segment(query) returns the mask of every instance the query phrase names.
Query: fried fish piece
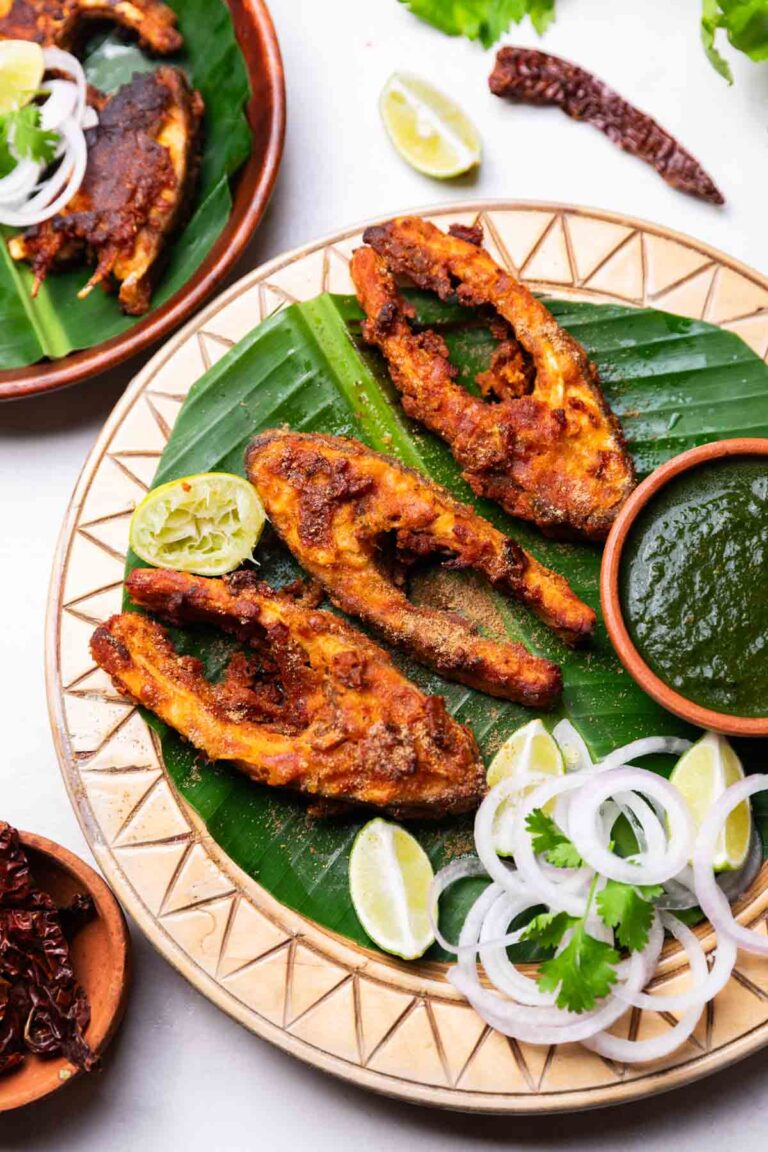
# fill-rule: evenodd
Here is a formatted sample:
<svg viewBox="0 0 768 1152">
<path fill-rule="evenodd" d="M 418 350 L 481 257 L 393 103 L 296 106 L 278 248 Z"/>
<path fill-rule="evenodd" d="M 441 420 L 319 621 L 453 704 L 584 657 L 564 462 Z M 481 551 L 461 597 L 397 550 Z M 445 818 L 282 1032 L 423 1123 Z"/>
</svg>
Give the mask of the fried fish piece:
<svg viewBox="0 0 768 1152">
<path fill-rule="evenodd" d="M 437 818 L 474 809 L 485 791 L 485 773 L 472 732 L 451 718 L 441 697 L 425 695 L 396 670 L 387 654 L 348 623 L 285 591 L 276 592 L 246 572 L 223 579 L 208 579 L 177 572 L 150 569 L 133 571 L 126 585 L 135 602 L 176 622 L 203 621 L 218 625 L 251 645 L 254 656 L 235 655 L 222 682 L 213 684 L 204 678 L 199 661 L 176 653 L 163 626 L 132 611 L 115 616 L 96 629 L 91 641 L 91 653 L 121 692 L 150 709 L 212 760 L 227 760 L 259 783 L 296 790 L 316 799 L 382 808 L 398 818 Z"/>
<path fill-rule="evenodd" d="M 165 65 L 153 72 L 137 74 L 102 105 L 98 126 L 86 132 L 89 148 L 86 172 L 80 189 L 61 213 L 9 240 L 12 258 L 30 262 L 35 275 L 34 295 L 52 267 L 70 262 L 83 252 L 96 263 L 95 271 L 79 296 L 86 296 L 97 283 L 111 278 L 119 283 L 119 302 L 126 313 L 139 316 L 149 309 L 153 282 L 166 246 L 188 212 L 199 169 L 200 125 L 204 103 L 180 69 Z"/>
<path fill-rule="evenodd" d="M 141 45 L 159 54 L 166 54 L 176 51 L 182 46 L 183 40 L 176 27 L 176 13 L 160 0 L 10 0 L 0 0 L 0 39 L 20 39 L 38 42 L 43 46 L 55 46 L 69 51 L 78 45 L 87 28 L 88 23 L 94 21 L 111 22 L 135 33 Z"/>
<path fill-rule="evenodd" d="M 476 493 L 495 500 L 510 514 L 532 521 L 549 534 L 603 540 L 636 481 L 620 425 L 601 392 L 595 368 L 580 345 L 529 290 L 495 262 L 463 228 L 447 235 L 424 219 L 404 217 L 364 231 L 365 246 L 354 253 L 351 270 L 360 303 L 368 318 L 363 327 L 364 337 L 383 351 L 407 413 L 448 442 L 465 478 Z M 445 299 L 457 295 L 465 305 L 491 305 L 511 328 L 515 340 L 501 343 L 489 372 L 478 379 L 482 390 L 495 396 L 496 402 L 484 402 L 456 384 L 445 344 L 434 331 L 414 332 L 409 322 L 411 314 L 393 279 L 398 273 Z"/>
<path fill-rule="evenodd" d="M 438 554 L 450 567 L 476 569 L 499 591 L 515 596 L 568 643 L 578 643 L 593 633 L 595 613 L 579 600 L 562 577 L 549 570 L 469 508 L 454 500 L 445 490 L 413 470 L 350 439 L 272 429 L 254 438 L 246 453 L 247 474 L 258 490 L 272 525 L 302 566 L 327 590 L 336 606 L 375 627 L 387 640 L 445 676 L 494 695 L 535 707 L 550 707 L 561 691 L 561 670 L 549 661 L 531 654 L 519 643 L 499 643 L 481 636 L 460 616 L 431 607 L 413 605 L 385 570 L 386 546 L 393 547 L 400 565 Z"/>
</svg>

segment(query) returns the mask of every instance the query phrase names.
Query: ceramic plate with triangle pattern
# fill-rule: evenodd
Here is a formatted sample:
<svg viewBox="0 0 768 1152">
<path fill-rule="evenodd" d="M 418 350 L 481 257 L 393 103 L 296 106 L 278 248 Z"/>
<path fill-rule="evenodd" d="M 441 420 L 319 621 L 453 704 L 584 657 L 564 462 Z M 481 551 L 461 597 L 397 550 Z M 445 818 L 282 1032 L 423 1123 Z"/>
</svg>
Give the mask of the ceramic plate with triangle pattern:
<svg viewBox="0 0 768 1152">
<path fill-rule="evenodd" d="M 272 261 L 226 291 L 165 345 L 137 376 L 109 418 L 85 466 L 62 531 L 50 596 L 47 647 L 48 693 L 56 745 L 69 794 L 98 862 L 124 904 L 162 954 L 209 998 L 251 1030 L 306 1061 L 370 1089 L 427 1104 L 476 1111 L 560 1111 L 619 1102 L 684 1083 L 731 1063 L 768 1042 L 768 965 L 742 955 L 731 982 L 707 1009 L 689 1043 L 659 1065 L 624 1068 L 576 1046 L 537 1048 L 510 1041 L 489 1029 L 447 984 L 437 964 L 406 965 L 366 950 L 285 908 L 225 857 L 172 787 L 149 730 L 136 710 L 120 698 L 89 655 L 88 641 L 95 625 L 119 610 L 130 514 L 148 487 L 181 404 L 192 382 L 263 318 L 287 303 L 328 291 L 352 292 L 347 261 L 363 230 L 357 227 Z M 504 202 L 454 205 L 426 213 L 438 223 L 481 221 L 490 252 L 535 290 L 567 298 L 646 305 L 713 322 L 738 333 L 762 358 L 768 356 L 768 280 L 690 238 L 635 220 L 581 208 Z M 768 910 L 768 866 L 740 906 L 743 921 L 760 926 Z M 675 1023 L 671 1014 L 634 1011 L 624 1024 L 634 1038 L 649 1036 Z M 670 993 L 685 982 L 684 958 L 673 947 L 666 955 L 658 979 Z"/>
</svg>

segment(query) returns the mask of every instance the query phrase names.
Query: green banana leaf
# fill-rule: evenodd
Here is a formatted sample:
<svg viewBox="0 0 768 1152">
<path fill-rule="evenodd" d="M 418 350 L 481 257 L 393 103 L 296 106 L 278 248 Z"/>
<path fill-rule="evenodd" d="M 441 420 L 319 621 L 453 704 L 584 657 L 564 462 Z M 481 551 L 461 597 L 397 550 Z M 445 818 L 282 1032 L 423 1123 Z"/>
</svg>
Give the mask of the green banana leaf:
<svg viewBox="0 0 768 1152">
<path fill-rule="evenodd" d="M 244 446 L 259 429 L 286 424 L 296 430 L 352 435 L 426 473 L 520 541 L 543 562 L 565 575 L 581 597 L 598 610 L 599 548 L 590 544 L 553 542 L 470 492 L 446 446 L 404 416 L 379 355 L 359 345 L 360 314 L 354 299 L 324 295 L 275 314 L 250 333 L 194 385 L 178 417 L 155 478 L 155 485 L 191 473 L 220 469 L 242 474 Z M 736 336 L 704 323 L 649 310 L 578 303 L 549 302 L 553 313 L 584 344 L 599 368 L 606 395 L 622 421 L 641 476 L 681 450 L 724 436 L 768 434 L 768 367 Z M 235 862 L 285 904 L 359 943 L 370 944 L 351 907 L 347 877 L 348 852 L 365 816 L 336 820 L 311 819 L 300 799 L 255 785 L 227 766 L 207 764 L 175 733 L 148 715 L 160 735 L 166 765 L 183 797 L 199 812 L 213 838 Z M 577 726 L 596 757 L 643 734 L 694 734 L 644 694 L 619 665 L 601 623 L 590 651 L 573 653 L 521 607 L 496 594 L 468 574 L 446 574 L 462 603 L 481 603 L 485 620 L 562 665 L 565 685 L 561 709 L 546 718 L 548 724 L 565 715 Z M 397 653 L 396 663 L 425 690 L 443 694 L 453 715 L 473 728 L 486 761 L 515 728 L 532 716 L 525 709 L 446 681 Z M 466 310 L 412 293 L 421 320 L 441 326 L 463 383 L 470 388 L 475 373 L 487 366 L 495 340 Z M 472 820 L 467 817 L 443 823 L 411 826 L 437 867 L 472 848 Z M 178 649 L 201 657 L 211 678 L 218 677 L 232 649 L 217 632 L 174 630 Z M 299 574 L 294 561 L 269 532 L 256 552 L 260 575 L 279 585 Z M 447 900 L 446 924 L 455 927 L 477 884 L 469 880 Z M 668 758 L 660 757 L 656 766 L 662 772 L 671 768 Z M 751 759 L 766 749 L 752 742 Z"/>
<path fill-rule="evenodd" d="M 184 69 L 205 100 L 203 159 L 195 210 L 174 243 L 151 304 L 154 309 L 166 301 L 184 285 L 207 255 L 228 221 L 232 205 L 230 179 L 250 155 L 251 137 L 244 110 L 250 95 L 248 77 L 225 0 L 166 0 L 176 12 L 185 47 L 178 54 L 163 59 Z M 86 300 L 77 300 L 77 293 L 90 274 L 84 265 L 50 275 L 35 300 L 31 300 L 32 274 L 27 266 L 16 264 L 8 254 L 6 241 L 15 231 L 4 227 L 0 234 L 0 370 L 29 365 L 45 357 L 56 359 L 76 350 L 97 345 L 127 330 L 141 318 L 123 315 L 115 296 L 94 290 Z M 83 62 L 88 80 L 107 93 L 129 80 L 134 72 L 157 69 L 159 58 L 146 56 L 135 44 L 126 43 L 116 32 L 89 42 Z"/>
</svg>

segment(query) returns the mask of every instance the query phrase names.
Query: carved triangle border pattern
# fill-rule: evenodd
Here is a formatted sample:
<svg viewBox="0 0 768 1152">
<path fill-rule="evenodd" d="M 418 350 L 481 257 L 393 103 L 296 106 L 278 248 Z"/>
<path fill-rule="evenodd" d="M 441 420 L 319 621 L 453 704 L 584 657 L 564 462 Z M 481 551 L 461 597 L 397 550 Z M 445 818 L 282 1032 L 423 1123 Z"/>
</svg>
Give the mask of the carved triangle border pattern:
<svg viewBox="0 0 768 1152">
<path fill-rule="evenodd" d="M 150 485 L 157 461 L 190 385 L 261 319 L 293 300 L 308 298 L 323 290 L 351 291 L 348 258 L 361 237 L 357 229 L 279 258 L 236 283 L 165 344 L 134 381 L 114 410 L 85 466 L 62 530 L 50 596 L 46 669 L 54 738 L 70 796 L 100 865 L 124 904 L 157 948 L 195 987 L 254 1032 L 314 1065 L 376 1091 L 418 1102 L 467 1110 L 505 1112 L 559 1111 L 623 1101 L 691 1080 L 732 1062 L 768 1041 L 768 966 L 743 956 L 733 979 L 706 1013 L 687 1045 L 666 1062 L 641 1068 L 624 1068 L 571 1045 L 543 1050 L 509 1041 L 484 1025 L 443 979 L 441 966 L 397 964 L 334 935 L 282 906 L 225 858 L 173 789 L 146 724 L 90 659 L 87 641 L 94 626 L 119 609 L 129 514 Z M 700 243 L 648 224 L 586 209 L 540 204 L 483 203 L 458 205 L 429 213 L 437 221 L 481 222 L 494 256 L 535 288 L 575 298 L 653 305 L 720 324 L 738 333 L 763 357 L 768 356 L 768 280 Z M 763 926 L 768 908 L 768 872 L 765 868 L 740 910 L 745 922 Z M 633 1036 L 649 1036 L 676 1023 L 673 1015 L 632 1012 L 622 1026 Z M 667 992 L 685 986 L 685 958 L 670 949 L 658 979 Z M 702 930 L 709 951 L 714 940 Z"/>
</svg>

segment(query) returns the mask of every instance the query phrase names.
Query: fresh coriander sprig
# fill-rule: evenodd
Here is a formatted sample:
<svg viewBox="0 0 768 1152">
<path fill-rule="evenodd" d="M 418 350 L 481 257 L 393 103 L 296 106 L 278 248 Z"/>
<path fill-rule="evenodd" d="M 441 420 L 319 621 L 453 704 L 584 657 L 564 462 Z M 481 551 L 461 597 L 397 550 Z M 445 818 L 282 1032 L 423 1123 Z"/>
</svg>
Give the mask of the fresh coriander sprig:
<svg viewBox="0 0 768 1152">
<path fill-rule="evenodd" d="M 36 105 L 30 103 L 21 108 L 15 109 L 0 116 L 0 177 L 7 175 L 21 159 L 29 159 L 48 165 L 54 159 L 59 138 L 56 132 L 43 129 L 41 125 L 41 109 Z"/>
<path fill-rule="evenodd" d="M 584 915 L 579 918 L 562 912 L 537 916 L 524 930 L 521 938 L 536 941 L 547 948 L 559 947 L 566 933 L 571 932 L 569 941 L 558 954 L 540 964 L 537 980 L 540 988 L 546 992 L 557 992 L 556 1004 L 559 1008 L 578 1013 L 591 1010 L 597 1001 L 607 995 L 617 979 L 616 966 L 620 959 L 619 953 L 610 945 L 591 936 L 586 929 L 586 922 L 592 906 L 599 877 L 595 875 L 589 890 Z"/>
<path fill-rule="evenodd" d="M 531 835 L 533 849 L 539 855 L 543 855 L 553 866 L 576 868 L 581 867 L 583 862 L 580 855 L 574 845 L 563 833 L 552 818 L 541 809 L 537 807 L 526 817 L 526 827 Z"/>
<path fill-rule="evenodd" d="M 598 885 L 603 878 L 595 874 L 590 887 L 583 916 L 578 917 L 562 912 L 541 913 L 524 928 L 521 939 L 534 941 L 544 948 L 551 949 L 559 947 L 568 931 L 571 938 L 558 954 L 540 964 L 537 981 L 543 991 L 557 991 L 557 1007 L 574 1012 L 590 1011 L 597 1001 L 607 995 L 617 979 L 616 966 L 621 958 L 619 952 L 610 945 L 590 935 L 585 927 L 594 903 L 601 921 L 614 930 L 617 942 L 631 953 L 646 946 L 654 912 L 652 901 L 662 893 L 661 887 L 630 885 L 607 879 L 598 892 Z M 551 817 L 540 809 L 535 809 L 527 817 L 526 826 L 531 835 L 534 851 L 557 867 L 581 867 L 583 862 L 576 848 Z"/>
<path fill-rule="evenodd" d="M 606 925 L 614 929 L 619 944 L 631 952 L 641 950 L 646 945 L 654 914 L 653 900 L 662 895 L 663 890 L 661 886 L 635 886 L 608 879 L 597 896 L 597 909 L 601 919 Z"/>
</svg>

